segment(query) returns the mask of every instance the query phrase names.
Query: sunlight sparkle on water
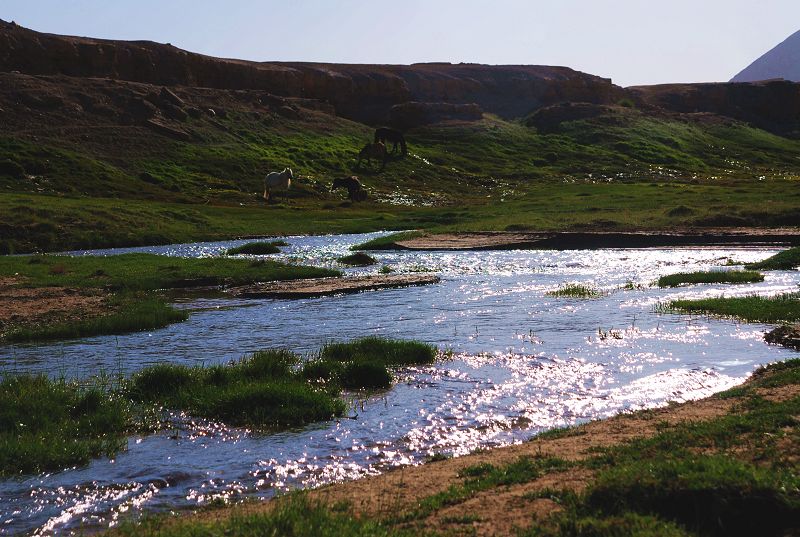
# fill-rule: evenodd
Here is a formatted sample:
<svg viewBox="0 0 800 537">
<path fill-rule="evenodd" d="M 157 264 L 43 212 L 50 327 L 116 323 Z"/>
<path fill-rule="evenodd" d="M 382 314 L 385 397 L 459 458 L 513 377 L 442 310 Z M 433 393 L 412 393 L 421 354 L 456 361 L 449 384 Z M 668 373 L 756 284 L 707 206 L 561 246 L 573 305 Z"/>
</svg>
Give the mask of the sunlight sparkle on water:
<svg viewBox="0 0 800 537">
<path fill-rule="evenodd" d="M 443 280 L 435 285 L 293 301 L 182 297 L 179 306 L 192 312 L 189 321 L 145 334 L 89 338 L 42 345 L 21 345 L 4 348 L 0 368 L 84 378 L 99 371 L 129 373 L 149 364 L 166 361 L 190 364 L 224 363 L 261 348 L 281 347 L 312 355 L 326 342 L 372 335 L 419 339 L 449 351 L 435 365 L 397 370 L 395 387 L 377 394 L 346 394 L 350 406 L 342 418 L 276 434 L 263 434 L 177 414 L 170 416 L 169 427 L 152 435 L 130 438 L 128 449 L 113 460 L 98 459 L 85 467 L 29 478 L 0 481 L 0 533 L 59 534 L 109 526 L 131 515 L 195 507 L 213 500 L 231 502 L 247 497 L 266 498 L 281 490 L 314 486 L 376 474 L 397 466 L 422 463 L 433 454 L 462 455 L 478 449 L 523 442 L 540 431 L 633 410 L 703 397 L 740 383 L 758 365 L 794 356 L 792 351 L 762 343 L 765 326 L 699 316 L 656 313 L 656 305 L 678 298 L 778 293 L 796 290 L 799 272 L 768 272 L 765 282 L 740 286 L 710 285 L 660 289 L 652 285 L 662 274 L 723 268 L 729 258 L 748 263 L 769 257 L 774 249 L 701 248 L 583 251 L 375 252 L 377 267 L 344 268 L 345 273 L 374 273 L 386 264 L 399 273 L 434 269 Z M 336 260 L 352 246 L 381 234 L 285 238 L 290 244 L 272 258 L 339 268 Z M 248 241 L 229 241 L 95 252 L 108 255 L 125 251 L 145 251 L 165 255 L 209 257 Z M 604 292 L 593 300 L 546 295 L 568 283 L 580 283 Z"/>
</svg>

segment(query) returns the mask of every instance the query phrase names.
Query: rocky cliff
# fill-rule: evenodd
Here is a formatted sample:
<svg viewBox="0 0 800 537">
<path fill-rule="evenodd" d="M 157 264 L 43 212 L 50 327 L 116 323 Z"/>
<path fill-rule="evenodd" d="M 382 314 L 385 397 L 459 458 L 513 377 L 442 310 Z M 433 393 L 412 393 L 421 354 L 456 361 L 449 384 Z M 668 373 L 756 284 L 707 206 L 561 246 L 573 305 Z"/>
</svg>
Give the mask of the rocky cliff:
<svg viewBox="0 0 800 537">
<path fill-rule="evenodd" d="M 750 123 L 760 128 L 784 135 L 795 137 L 800 136 L 800 84 L 787 81 L 774 80 L 755 83 L 720 83 L 670 84 L 627 88 L 633 98 L 643 105 L 681 113 L 693 113 L 704 112 L 733 118 Z"/>
<path fill-rule="evenodd" d="M 170 45 L 143 41 L 116 41 L 38 33 L 15 24 L 0 21 L 0 71 L 18 71 L 25 74 L 107 78 L 171 86 L 191 86 L 224 89 L 256 89 L 283 96 L 314 99 L 330 103 L 341 116 L 367 122 L 387 122 L 391 106 L 409 102 L 476 104 L 485 111 L 505 117 L 523 116 L 540 107 L 564 101 L 588 102 L 601 104 L 615 102 L 624 96 L 624 91 L 609 80 L 561 67 L 539 66 L 494 66 L 471 64 L 358 65 L 296 63 L 261 63 L 217 58 L 188 52 Z"/>
</svg>

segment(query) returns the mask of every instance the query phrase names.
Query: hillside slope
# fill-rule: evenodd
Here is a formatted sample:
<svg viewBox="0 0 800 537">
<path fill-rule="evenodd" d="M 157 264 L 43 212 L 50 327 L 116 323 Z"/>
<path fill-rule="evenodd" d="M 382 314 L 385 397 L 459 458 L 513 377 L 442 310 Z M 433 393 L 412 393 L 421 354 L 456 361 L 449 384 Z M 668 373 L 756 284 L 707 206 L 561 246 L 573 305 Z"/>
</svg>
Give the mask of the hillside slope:
<svg viewBox="0 0 800 537">
<path fill-rule="evenodd" d="M 731 82 L 750 82 L 781 78 L 786 80 L 800 82 L 800 30 L 760 57 L 731 79 Z"/>
</svg>

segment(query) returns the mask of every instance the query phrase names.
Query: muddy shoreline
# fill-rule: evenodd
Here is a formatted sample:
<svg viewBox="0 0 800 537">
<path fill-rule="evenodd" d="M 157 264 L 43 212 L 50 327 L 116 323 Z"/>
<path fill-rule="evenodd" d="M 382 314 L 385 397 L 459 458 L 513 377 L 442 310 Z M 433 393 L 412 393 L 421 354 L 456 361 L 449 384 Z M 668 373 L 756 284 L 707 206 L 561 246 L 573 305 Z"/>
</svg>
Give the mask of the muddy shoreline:
<svg viewBox="0 0 800 537">
<path fill-rule="evenodd" d="M 428 250 L 490 250 L 545 249 L 573 250 L 578 249 L 623 248 L 714 246 L 800 246 L 800 228 L 772 229 L 738 228 L 721 230 L 695 230 L 660 232 L 591 232 L 459 232 L 427 235 L 398 241 L 389 245 L 384 249 L 424 251 Z"/>
<path fill-rule="evenodd" d="M 271 282 L 231 288 L 226 291 L 237 298 L 268 298 L 291 299 L 311 298 L 331 295 L 356 293 L 365 291 L 433 284 L 440 281 L 438 276 L 427 274 L 401 274 L 397 275 L 379 275 L 347 277 L 318 278 Z"/>
</svg>

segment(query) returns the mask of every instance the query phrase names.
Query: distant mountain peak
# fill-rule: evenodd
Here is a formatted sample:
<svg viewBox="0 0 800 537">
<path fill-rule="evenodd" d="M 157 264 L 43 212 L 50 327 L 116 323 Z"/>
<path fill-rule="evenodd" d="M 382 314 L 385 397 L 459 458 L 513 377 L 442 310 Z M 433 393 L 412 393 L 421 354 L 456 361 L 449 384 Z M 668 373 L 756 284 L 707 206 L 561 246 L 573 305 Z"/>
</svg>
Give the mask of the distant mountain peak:
<svg viewBox="0 0 800 537">
<path fill-rule="evenodd" d="M 749 82 L 781 78 L 800 83 L 800 31 L 797 31 L 781 43 L 757 59 L 733 78 L 730 82 Z"/>
</svg>

